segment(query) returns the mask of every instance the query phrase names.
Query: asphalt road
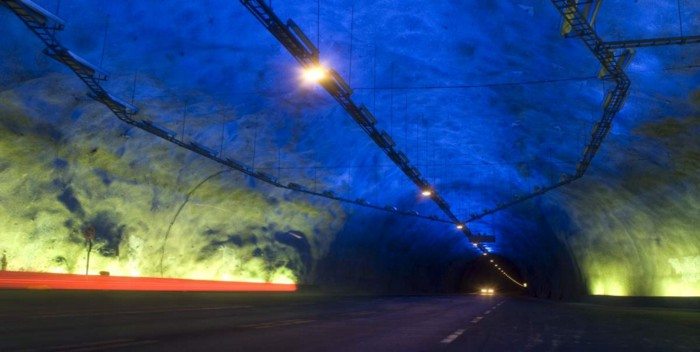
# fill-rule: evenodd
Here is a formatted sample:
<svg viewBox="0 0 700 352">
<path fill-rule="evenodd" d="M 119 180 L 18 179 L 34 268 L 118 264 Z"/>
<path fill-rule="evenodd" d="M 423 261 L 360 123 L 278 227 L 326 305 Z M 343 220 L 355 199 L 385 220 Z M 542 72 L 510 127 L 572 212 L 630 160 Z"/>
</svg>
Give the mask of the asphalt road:
<svg viewBox="0 0 700 352">
<path fill-rule="evenodd" d="M 149 293 L 84 291 L 0 291 L 0 351 L 92 351 L 115 350 L 152 351 L 554 351 L 698 351 L 700 347 L 700 310 L 618 307 L 593 304 L 551 302 L 520 297 L 456 295 L 450 296 L 415 296 L 345 297 L 298 293 L 235 294 L 227 293 Z"/>
</svg>

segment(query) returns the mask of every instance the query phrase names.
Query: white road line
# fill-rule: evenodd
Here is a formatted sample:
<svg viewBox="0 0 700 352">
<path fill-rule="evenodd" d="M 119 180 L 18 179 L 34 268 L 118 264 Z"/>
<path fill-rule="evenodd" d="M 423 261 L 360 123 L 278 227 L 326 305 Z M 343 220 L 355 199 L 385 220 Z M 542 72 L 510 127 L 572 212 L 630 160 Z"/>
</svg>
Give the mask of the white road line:
<svg viewBox="0 0 700 352">
<path fill-rule="evenodd" d="M 484 318 L 481 316 L 479 316 L 475 318 L 470 322 L 473 323 L 477 323 L 482 319 Z"/>
<path fill-rule="evenodd" d="M 486 315 L 487 315 L 491 313 L 491 310 L 488 310 L 483 313 Z"/>
<path fill-rule="evenodd" d="M 465 330 L 463 329 L 459 329 L 457 330 L 442 340 L 441 339 L 441 343 L 447 344 L 452 342 L 465 332 Z"/>
</svg>

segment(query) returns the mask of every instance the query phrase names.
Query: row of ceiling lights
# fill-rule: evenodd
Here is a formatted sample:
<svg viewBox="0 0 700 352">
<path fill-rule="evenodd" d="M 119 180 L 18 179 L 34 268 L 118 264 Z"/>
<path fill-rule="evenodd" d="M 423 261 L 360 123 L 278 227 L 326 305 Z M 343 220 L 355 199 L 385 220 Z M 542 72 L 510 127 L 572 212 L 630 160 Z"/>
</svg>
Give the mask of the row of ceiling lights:
<svg viewBox="0 0 700 352">
<path fill-rule="evenodd" d="M 311 84 L 316 84 L 330 77 L 329 70 L 321 65 L 318 65 L 307 68 L 302 71 L 302 78 L 306 83 Z M 474 247 L 481 251 L 484 256 L 488 255 L 488 249 L 484 246 L 478 243 L 474 243 Z M 420 194 L 425 197 L 431 197 L 434 193 L 432 189 L 421 189 Z M 460 222 L 455 223 L 456 228 L 460 230 L 464 229 L 465 225 Z"/>
<path fill-rule="evenodd" d="M 528 283 L 524 282 L 521 283 L 514 279 L 501 267 L 496 263 L 495 262 L 493 258 L 489 261 L 494 265 L 495 269 L 499 271 L 499 272 L 510 280 L 517 285 L 521 287 L 526 288 Z"/>
</svg>

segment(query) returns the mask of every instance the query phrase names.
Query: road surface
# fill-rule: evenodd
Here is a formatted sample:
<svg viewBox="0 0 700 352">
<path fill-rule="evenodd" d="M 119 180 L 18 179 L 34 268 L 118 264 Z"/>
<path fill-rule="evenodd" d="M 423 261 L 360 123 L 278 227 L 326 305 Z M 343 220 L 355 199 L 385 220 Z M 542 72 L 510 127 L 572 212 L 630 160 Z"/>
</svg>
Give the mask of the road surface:
<svg viewBox="0 0 700 352">
<path fill-rule="evenodd" d="M 0 290 L 0 351 L 97 351 L 110 350 L 149 351 L 484 351 L 698 351 L 700 344 L 700 312 L 696 310 L 620 307 L 593 304 L 552 302 L 523 297 L 456 295 L 434 296 L 378 296 L 349 297 L 302 293 L 226 293 L 63 291 Z"/>
</svg>

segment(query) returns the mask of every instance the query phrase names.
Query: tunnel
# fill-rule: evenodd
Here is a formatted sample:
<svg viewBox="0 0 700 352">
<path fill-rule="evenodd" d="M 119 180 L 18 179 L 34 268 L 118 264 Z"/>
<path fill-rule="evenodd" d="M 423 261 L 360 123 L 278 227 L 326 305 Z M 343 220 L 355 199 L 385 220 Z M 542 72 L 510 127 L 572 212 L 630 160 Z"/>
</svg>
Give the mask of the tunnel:
<svg viewBox="0 0 700 352">
<path fill-rule="evenodd" d="M 47 316 L 36 328 L 51 331 L 53 317 L 75 312 L 76 324 L 93 324 L 92 317 L 103 311 L 114 319 L 165 312 L 195 321 L 201 314 L 263 306 L 313 305 L 312 316 L 258 311 L 272 321 L 237 323 L 247 340 L 225 337 L 217 349 L 268 350 L 280 347 L 252 333 L 261 329 L 280 331 L 282 342 L 315 330 L 307 327 L 333 315 L 383 326 L 391 314 L 407 314 L 396 321 L 421 321 L 430 314 L 464 320 L 431 344 L 404 345 L 393 339 L 344 345 L 343 350 L 589 350 L 593 348 L 692 350 L 698 343 L 700 280 L 700 89 L 700 4 L 692 1 L 532 0 L 510 1 L 339 0 L 297 1 L 232 0 L 170 1 L 0 0 L 0 142 L 1 302 L 25 301 L 24 311 L 0 311 L 0 315 Z M 162 350 L 176 348 L 170 329 L 144 337 L 124 327 L 118 335 L 104 335 L 105 345 L 82 338 L 9 339 L 0 349 L 49 348 Z M 634 334 L 613 343 L 590 329 L 604 320 L 613 328 L 640 323 L 639 336 L 651 331 L 645 346 Z M 313 345 L 289 343 L 292 350 L 327 350 L 333 347 L 316 338 Z M 216 340 L 191 337 L 182 346 L 195 351 Z M 525 333 L 521 326 L 560 326 L 561 332 Z M 510 331 L 511 340 L 492 338 L 498 329 Z"/>
</svg>

